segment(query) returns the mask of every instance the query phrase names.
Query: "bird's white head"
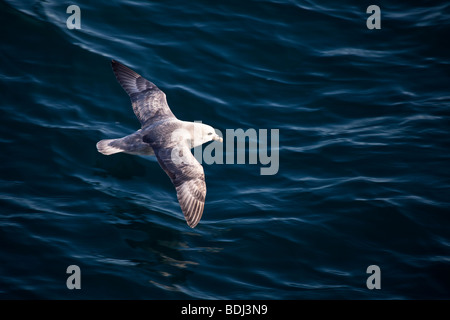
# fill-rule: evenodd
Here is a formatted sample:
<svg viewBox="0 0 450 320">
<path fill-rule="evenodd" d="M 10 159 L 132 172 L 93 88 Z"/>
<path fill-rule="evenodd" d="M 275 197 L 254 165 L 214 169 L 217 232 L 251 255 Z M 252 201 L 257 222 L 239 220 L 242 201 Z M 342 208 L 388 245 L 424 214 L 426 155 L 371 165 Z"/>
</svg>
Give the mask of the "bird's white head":
<svg viewBox="0 0 450 320">
<path fill-rule="evenodd" d="M 193 135 L 193 140 L 191 141 L 192 145 L 192 147 L 195 147 L 203 144 L 210 141 L 215 140 L 220 141 L 218 142 L 223 142 L 223 139 L 216 133 L 214 128 L 208 125 L 201 123 L 194 123 L 193 132 L 192 137 Z"/>
</svg>

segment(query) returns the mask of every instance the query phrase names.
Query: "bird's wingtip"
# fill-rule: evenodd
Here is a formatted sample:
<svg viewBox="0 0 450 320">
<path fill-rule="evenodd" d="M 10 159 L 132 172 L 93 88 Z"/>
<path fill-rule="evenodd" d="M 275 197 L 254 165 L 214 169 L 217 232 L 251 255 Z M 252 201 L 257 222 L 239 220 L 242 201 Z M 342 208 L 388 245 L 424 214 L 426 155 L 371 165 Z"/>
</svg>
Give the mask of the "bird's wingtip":
<svg viewBox="0 0 450 320">
<path fill-rule="evenodd" d="M 191 228 L 193 229 L 197 226 L 198 222 L 190 223 L 188 221 L 187 225 Z"/>
</svg>

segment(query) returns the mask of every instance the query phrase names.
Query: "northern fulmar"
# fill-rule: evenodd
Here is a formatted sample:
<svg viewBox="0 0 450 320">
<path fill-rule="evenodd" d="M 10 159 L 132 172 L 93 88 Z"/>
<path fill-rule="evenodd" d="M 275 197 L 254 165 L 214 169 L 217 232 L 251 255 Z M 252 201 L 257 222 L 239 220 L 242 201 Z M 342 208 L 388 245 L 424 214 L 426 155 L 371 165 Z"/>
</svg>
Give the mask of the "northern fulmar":
<svg viewBox="0 0 450 320">
<path fill-rule="evenodd" d="M 177 198 L 187 223 L 192 228 L 196 227 L 202 216 L 205 204 L 206 190 L 205 177 L 202 165 L 195 159 L 190 149 L 216 139 L 222 143 L 222 139 L 211 126 L 204 124 L 178 120 L 168 106 L 165 93 L 154 84 L 119 62 L 112 60 L 112 68 L 117 79 L 120 84 L 130 97 L 134 113 L 141 124 L 141 129 L 130 135 L 117 139 L 107 139 L 99 141 L 96 145 L 98 151 L 105 155 L 109 155 L 121 152 L 136 155 L 154 155 L 162 169 L 166 172 L 174 185 L 177 193 Z"/>
</svg>

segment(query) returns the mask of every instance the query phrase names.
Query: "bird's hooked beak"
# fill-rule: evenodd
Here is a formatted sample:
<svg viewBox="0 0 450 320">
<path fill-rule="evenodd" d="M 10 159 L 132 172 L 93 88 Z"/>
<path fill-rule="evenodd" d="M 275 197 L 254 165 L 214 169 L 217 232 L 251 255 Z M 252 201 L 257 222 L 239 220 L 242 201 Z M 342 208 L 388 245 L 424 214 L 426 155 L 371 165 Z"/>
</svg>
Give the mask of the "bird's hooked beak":
<svg viewBox="0 0 450 320">
<path fill-rule="evenodd" d="M 223 143 L 223 138 L 218 135 L 214 135 L 216 136 L 213 136 L 212 140 L 216 140 L 222 143 Z"/>
</svg>

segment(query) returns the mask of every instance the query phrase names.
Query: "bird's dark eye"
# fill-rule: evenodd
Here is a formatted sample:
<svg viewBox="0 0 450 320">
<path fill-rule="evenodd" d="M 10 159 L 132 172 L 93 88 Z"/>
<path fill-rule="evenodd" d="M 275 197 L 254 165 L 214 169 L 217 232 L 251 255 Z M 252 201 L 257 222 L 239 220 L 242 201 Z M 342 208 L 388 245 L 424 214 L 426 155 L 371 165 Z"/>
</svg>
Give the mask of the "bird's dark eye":
<svg viewBox="0 0 450 320">
<path fill-rule="evenodd" d="M 212 132 L 209 132 L 208 135 L 212 135 Z"/>
</svg>

